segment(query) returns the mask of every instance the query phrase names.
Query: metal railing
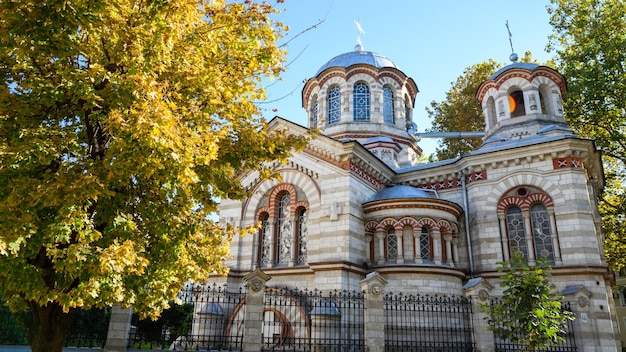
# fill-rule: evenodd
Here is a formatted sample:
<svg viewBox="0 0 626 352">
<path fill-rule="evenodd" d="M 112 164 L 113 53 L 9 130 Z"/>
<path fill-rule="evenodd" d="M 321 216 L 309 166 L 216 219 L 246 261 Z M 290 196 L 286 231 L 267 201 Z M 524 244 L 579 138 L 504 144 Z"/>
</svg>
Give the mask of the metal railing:
<svg viewBox="0 0 626 352">
<path fill-rule="evenodd" d="M 76 310 L 71 326 L 66 335 L 64 343 L 66 347 L 86 347 L 90 348 L 99 347 L 104 347 L 107 334 L 109 321 L 111 312 L 110 308 L 100 309 L 93 309 L 87 310 Z M 26 346 L 31 344 L 33 329 L 32 317 L 30 311 L 24 311 L 16 313 L 12 313 L 6 305 L 0 299 L 0 345 L 11 345 Z"/>
<path fill-rule="evenodd" d="M 172 303 L 170 308 L 164 311 L 156 322 L 148 319 L 139 320 L 137 315 L 133 313 L 131 330 L 128 342 L 128 347 L 134 349 L 150 349 L 201 350 L 209 350 L 234 351 L 241 350 L 243 338 L 243 320 L 245 313 L 245 293 L 242 288 L 235 292 L 229 292 L 225 286 L 188 284 L 181 292 L 178 297 L 181 303 Z"/>
<path fill-rule="evenodd" d="M 266 290 L 264 295 L 263 344 L 262 351 L 320 351 L 346 352 L 350 351 L 359 352 L 365 350 L 364 337 L 364 296 L 361 292 L 353 291 L 336 291 L 325 293 L 315 290 L 280 289 L 272 288 Z"/>
<path fill-rule="evenodd" d="M 577 350 L 576 341 L 574 333 L 574 322 L 571 320 L 567 320 L 567 325 L 566 330 L 559 335 L 565 339 L 550 347 L 539 350 L 542 352 L 576 352 Z M 519 343 L 515 343 L 509 340 L 500 338 L 497 334 L 494 333 L 495 347 L 495 352 L 512 352 L 525 351 L 523 348 L 523 344 Z M 563 302 L 562 309 L 567 311 L 571 311 L 570 302 Z M 498 302 L 498 298 L 491 299 L 491 304 Z"/>
<path fill-rule="evenodd" d="M 385 351 L 430 351 L 447 352 L 474 351 L 472 320 L 472 307 L 469 299 L 459 296 L 408 295 L 400 293 L 391 293 L 386 295 L 384 299 L 385 311 Z"/>
</svg>

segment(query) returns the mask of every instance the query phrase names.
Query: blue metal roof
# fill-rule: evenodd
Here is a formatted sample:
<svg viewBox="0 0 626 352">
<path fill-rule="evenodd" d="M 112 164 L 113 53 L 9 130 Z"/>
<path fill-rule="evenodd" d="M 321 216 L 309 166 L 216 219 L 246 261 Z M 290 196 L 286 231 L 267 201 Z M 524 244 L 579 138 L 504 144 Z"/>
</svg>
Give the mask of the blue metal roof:
<svg viewBox="0 0 626 352">
<path fill-rule="evenodd" d="M 326 63 L 317 71 L 316 76 L 328 68 L 335 67 L 347 68 L 353 65 L 360 64 L 367 64 L 379 68 L 386 67 L 399 68 L 395 63 L 383 55 L 373 52 L 360 50 L 357 48 L 356 50 L 339 55 L 331 59 Z"/>
<path fill-rule="evenodd" d="M 391 199 L 422 198 L 437 198 L 435 194 L 426 190 L 410 186 L 402 185 L 398 185 L 396 186 L 390 186 L 380 190 L 374 195 L 370 201 L 386 200 Z"/>
<path fill-rule="evenodd" d="M 489 80 L 493 80 L 506 71 L 513 69 L 526 69 L 524 70 L 532 71 L 539 67 L 540 67 L 540 65 L 532 63 L 520 62 L 516 62 L 502 68 L 489 77 Z"/>
</svg>

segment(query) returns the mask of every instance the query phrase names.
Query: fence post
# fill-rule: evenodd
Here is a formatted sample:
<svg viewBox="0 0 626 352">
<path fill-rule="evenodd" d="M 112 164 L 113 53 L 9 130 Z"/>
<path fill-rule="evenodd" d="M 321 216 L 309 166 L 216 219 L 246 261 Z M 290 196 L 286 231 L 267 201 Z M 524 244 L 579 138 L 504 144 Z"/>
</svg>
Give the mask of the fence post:
<svg viewBox="0 0 626 352">
<path fill-rule="evenodd" d="M 242 350 L 244 352 L 257 352 L 261 350 L 263 343 L 263 338 L 262 334 L 264 314 L 264 293 L 267 282 L 271 277 L 264 273 L 258 268 L 256 270 L 243 277 L 245 283 L 246 291 L 245 311 Z"/>
<path fill-rule="evenodd" d="M 378 272 L 371 272 L 364 279 L 360 281 L 361 288 L 364 293 L 365 300 L 364 301 L 365 308 L 364 315 L 364 329 L 366 352 L 384 352 L 385 348 L 385 322 L 384 299 L 384 290 L 387 284 L 387 280 L 382 277 Z"/>
<path fill-rule="evenodd" d="M 477 277 L 469 280 L 464 286 L 465 296 L 471 300 L 472 307 L 473 329 L 476 346 L 476 351 L 481 352 L 493 352 L 495 349 L 495 342 L 493 333 L 489 330 L 486 318 L 487 314 L 481 309 L 482 305 L 489 304 L 489 292 L 493 291 L 493 286 L 487 282 L 483 277 Z"/>
<path fill-rule="evenodd" d="M 131 326 L 132 308 L 122 308 L 119 304 L 112 307 L 107 336 L 103 352 L 125 352 L 127 349 L 129 334 Z"/>
</svg>

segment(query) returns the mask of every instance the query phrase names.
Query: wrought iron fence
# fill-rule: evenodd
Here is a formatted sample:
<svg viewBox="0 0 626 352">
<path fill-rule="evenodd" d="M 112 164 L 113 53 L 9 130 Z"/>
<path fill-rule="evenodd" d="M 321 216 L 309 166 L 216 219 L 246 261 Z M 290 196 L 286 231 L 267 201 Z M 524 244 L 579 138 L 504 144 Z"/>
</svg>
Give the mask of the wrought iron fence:
<svg viewBox="0 0 626 352">
<path fill-rule="evenodd" d="M 389 293 L 384 297 L 385 319 L 385 351 L 451 352 L 474 351 L 471 301 L 465 297 L 457 296 L 408 295 L 400 293 Z"/>
<path fill-rule="evenodd" d="M 266 289 L 264 297 L 263 344 L 262 351 L 305 351 L 328 352 L 360 352 L 365 350 L 364 337 L 364 296 L 361 292 L 353 291 L 334 291 L 326 294 L 316 290 L 278 289 Z"/>
<path fill-rule="evenodd" d="M 545 349 L 539 350 L 542 352 L 576 352 L 577 350 L 576 341 L 574 333 L 574 322 L 571 320 L 567 320 L 567 326 L 565 331 L 559 335 L 563 337 L 564 341 L 560 341 L 556 344 Z M 495 352 L 514 352 L 525 351 L 522 343 L 515 343 L 510 340 L 501 338 L 496 334 L 494 332 L 495 348 Z M 570 302 L 563 302 L 562 309 L 567 311 L 571 311 Z M 499 301 L 498 297 L 491 300 L 490 304 L 493 304 Z"/>
<path fill-rule="evenodd" d="M 243 338 L 243 325 L 245 313 L 245 293 L 242 288 L 235 292 L 229 292 L 225 286 L 189 284 L 184 287 L 178 297 L 179 303 L 172 302 L 170 308 L 164 311 L 156 322 L 148 319 L 139 320 L 138 315 L 133 314 L 129 339 L 128 347 L 135 349 L 158 349 L 191 350 L 195 351 L 206 350 L 236 351 L 241 349 Z"/>
<path fill-rule="evenodd" d="M 64 344 L 68 347 L 104 347 L 111 312 L 110 308 L 100 309 L 95 308 L 88 310 L 77 310 L 73 319 L 72 324 L 66 335 Z M 30 311 L 24 311 L 16 313 L 11 312 L 0 298 L 0 345 L 20 345 L 25 346 L 31 343 L 33 331 L 33 325 Z"/>
</svg>

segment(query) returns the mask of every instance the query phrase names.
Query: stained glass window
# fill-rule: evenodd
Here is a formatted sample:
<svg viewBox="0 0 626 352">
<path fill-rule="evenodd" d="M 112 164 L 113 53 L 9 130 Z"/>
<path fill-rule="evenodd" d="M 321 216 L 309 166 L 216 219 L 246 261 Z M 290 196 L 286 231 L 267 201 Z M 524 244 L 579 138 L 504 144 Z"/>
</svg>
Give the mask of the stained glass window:
<svg viewBox="0 0 626 352">
<path fill-rule="evenodd" d="M 391 228 L 390 228 L 387 233 L 387 260 L 395 260 L 397 259 L 398 249 L 398 244 L 397 237 L 395 233 L 395 229 Z"/>
<path fill-rule="evenodd" d="M 341 110 L 340 88 L 336 86 L 331 88 L 330 89 L 328 95 L 328 124 L 334 124 L 340 122 Z"/>
<path fill-rule="evenodd" d="M 290 208 L 290 194 L 287 193 L 280 196 L 278 207 L 278 212 L 276 238 L 276 264 L 286 263 L 290 260 L 291 234 L 291 225 L 289 220 Z"/>
<path fill-rule="evenodd" d="M 524 222 L 521 210 L 519 207 L 514 206 L 507 209 L 506 214 L 506 220 L 507 224 L 509 245 L 512 253 L 518 251 L 522 253 L 524 258 L 528 258 L 525 229 L 524 228 Z"/>
<path fill-rule="evenodd" d="M 394 105 L 393 101 L 394 99 L 393 91 L 388 87 L 383 87 L 383 116 L 384 122 L 390 124 L 394 124 Z"/>
<path fill-rule="evenodd" d="M 422 230 L 419 239 L 419 246 L 420 250 L 419 254 L 422 260 L 429 260 L 431 259 L 431 255 L 430 236 L 428 232 L 428 228 L 422 226 Z"/>
<path fill-rule="evenodd" d="M 355 85 L 353 91 L 353 103 L 354 121 L 370 121 L 370 92 L 369 88 L 366 83 L 360 82 Z"/>
<path fill-rule="evenodd" d="M 554 254 L 549 221 L 549 216 L 545 205 L 540 203 L 532 205 L 530 212 L 532 231 L 535 247 L 537 259 L 544 258 L 551 262 L 554 260 Z"/>
<path fill-rule="evenodd" d="M 307 221 L 308 217 L 306 211 L 306 209 L 302 209 L 299 214 L 298 219 L 298 264 L 306 264 L 307 260 L 308 233 L 308 226 Z"/>
<path fill-rule="evenodd" d="M 270 244 L 268 236 L 269 236 L 269 215 L 266 213 L 261 216 L 261 227 L 259 230 L 259 244 L 258 259 L 258 263 L 260 267 L 265 267 L 269 264 L 270 256 Z"/>
</svg>

